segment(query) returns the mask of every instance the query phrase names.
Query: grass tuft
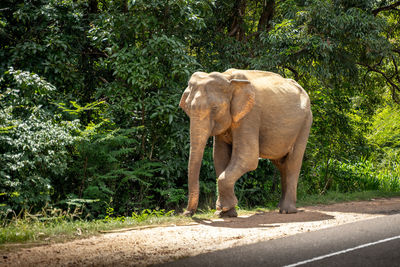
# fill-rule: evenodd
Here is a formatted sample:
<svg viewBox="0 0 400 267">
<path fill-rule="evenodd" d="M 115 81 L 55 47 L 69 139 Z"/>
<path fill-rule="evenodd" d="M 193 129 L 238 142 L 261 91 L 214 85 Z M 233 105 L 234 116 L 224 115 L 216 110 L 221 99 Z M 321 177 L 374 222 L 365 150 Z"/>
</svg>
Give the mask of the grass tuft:
<svg viewBox="0 0 400 267">
<path fill-rule="evenodd" d="M 398 197 L 400 196 L 400 192 L 382 191 L 367 191 L 348 193 L 342 193 L 334 191 L 329 191 L 322 195 L 314 195 L 304 196 L 297 201 L 297 206 L 299 207 L 312 205 L 323 204 L 332 204 L 340 202 L 358 201 L 369 200 L 376 198 L 381 198 Z"/>
</svg>

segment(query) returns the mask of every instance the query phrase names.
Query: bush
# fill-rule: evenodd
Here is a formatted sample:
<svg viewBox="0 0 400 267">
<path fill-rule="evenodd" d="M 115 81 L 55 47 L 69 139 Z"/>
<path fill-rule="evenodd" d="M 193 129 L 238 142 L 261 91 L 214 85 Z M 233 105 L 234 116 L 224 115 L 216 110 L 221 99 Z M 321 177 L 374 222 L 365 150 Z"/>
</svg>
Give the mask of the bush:
<svg viewBox="0 0 400 267">
<path fill-rule="evenodd" d="M 77 126 L 73 123 L 62 121 L 57 121 L 58 117 L 48 111 L 50 95 L 54 90 L 53 86 L 37 75 L 27 72 L 15 71 L 11 69 L 1 78 L 1 98 L 3 105 L 0 111 L 0 191 L 2 200 L 1 213 L 18 212 L 31 209 L 39 210 L 49 202 L 54 189 L 52 185 L 54 181 L 61 179 L 67 170 L 70 157 L 68 149 L 76 141 L 69 131 Z M 47 104 L 46 109 L 42 106 Z"/>
</svg>

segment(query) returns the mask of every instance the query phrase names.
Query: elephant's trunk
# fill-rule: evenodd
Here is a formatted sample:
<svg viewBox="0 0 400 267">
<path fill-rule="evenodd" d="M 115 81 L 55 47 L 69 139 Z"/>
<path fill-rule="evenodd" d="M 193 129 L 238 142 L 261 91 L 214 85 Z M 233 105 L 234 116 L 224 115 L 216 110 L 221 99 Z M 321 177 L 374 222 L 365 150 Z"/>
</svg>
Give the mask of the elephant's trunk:
<svg viewBox="0 0 400 267">
<path fill-rule="evenodd" d="M 208 120 L 198 120 L 191 117 L 190 128 L 190 154 L 188 168 L 188 187 L 189 191 L 187 211 L 191 215 L 193 215 L 197 208 L 199 199 L 199 177 L 201 164 L 205 146 L 210 135 L 210 124 Z"/>
</svg>

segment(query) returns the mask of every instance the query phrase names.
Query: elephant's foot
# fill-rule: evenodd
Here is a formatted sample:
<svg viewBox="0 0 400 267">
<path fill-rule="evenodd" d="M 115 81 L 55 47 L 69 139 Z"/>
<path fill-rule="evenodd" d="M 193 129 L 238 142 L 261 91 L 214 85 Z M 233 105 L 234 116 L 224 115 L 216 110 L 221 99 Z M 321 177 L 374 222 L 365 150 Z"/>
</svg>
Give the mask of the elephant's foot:
<svg viewBox="0 0 400 267">
<path fill-rule="evenodd" d="M 227 197 L 228 196 L 223 197 L 223 198 L 219 196 L 216 202 L 216 207 L 217 211 L 222 210 L 220 211 L 227 212 L 232 209 L 234 209 L 238 202 L 238 201 L 235 195 L 234 195 Z"/>
<path fill-rule="evenodd" d="M 195 211 L 190 210 L 186 210 L 182 215 L 186 217 L 192 217 L 194 215 Z"/>
<path fill-rule="evenodd" d="M 237 217 L 238 215 L 235 208 L 234 207 L 226 211 L 220 210 L 218 210 L 213 214 L 221 218 L 224 217 Z"/>
<path fill-rule="evenodd" d="M 279 212 L 282 213 L 288 214 L 293 213 L 297 213 L 297 209 L 295 203 L 291 203 L 283 201 L 278 205 L 279 209 Z"/>
</svg>

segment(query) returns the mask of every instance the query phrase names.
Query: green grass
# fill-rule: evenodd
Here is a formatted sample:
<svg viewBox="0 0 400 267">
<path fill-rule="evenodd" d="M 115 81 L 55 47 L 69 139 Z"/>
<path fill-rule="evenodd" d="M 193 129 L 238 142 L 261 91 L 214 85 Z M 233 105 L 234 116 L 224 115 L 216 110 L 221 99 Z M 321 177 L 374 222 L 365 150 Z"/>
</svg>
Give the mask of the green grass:
<svg viewBox="0 0 400 267">
<path fill-rule="evenodd" d="M 6 249 L 17 246 L 37 244 L 53 242 L 59 242 L 101 234 L 102 232 L 115 231 L 126 229 L 157 226 L 162 225 L 184 225 L 194 221 L 193 219 L 177 215 L 168 216 L 170 215 L 153 211 L 140 214 L 133 217 L 125 217 L 109 218 L 105 220 L 68 220 L 49 217 L 41 220 L 29 218 L 23 219 L 19 219 L 15 218 L 8 223 L 2 222 L 3 227 L 0 230 L 0 249 Z M 375 198 L 395 197 L 400 196 L 400 192 L 391 192 L 371 191 L 351 193 L 340 193 L 331 191 L 323 195 L 313 195 L 300 198 L 297 203 L 297 207 L 320 204 L 331 204 L 339 202 L 355 201 L 360 200 L 369 200 Z M 238 215 L 253 214 L 258 211 L 267 211 L 276 209 L 275 205 L 271 205 L 266 207 L 249 209 L 238 208 Z M 194 217 L 196 219 L 211 219 L 215 210 L 206 209 L 208 210 L 199 210 Z"/>
<path fill-rule="evenodd" d="M 304 196 L 298 199 L 297 204 L 298 207 L 313 205 L 320 204 L 331 204 L 341 202 L 343 202 L 369 200 L 376 198 L 381 198 L 398 197 L 400 196 L 400 192 L 382 191 L 367 191 L 348 193 L 342 193 L 334 191 L 329 191 L 323 195 L 312 195 Z"/>
<path fill-rule="evenodd" d="M 99 234 L 103 232 L 113 231 L 118 229 L 129 228 L 138 228 L 146 226 L 158 225 L 187 224 L 193 221 L 191 219 L 181 216 L 166 216 L 162 217 L 150 216 L 142 220 L 138 220 L 131 217 L 117 218 L 106 220 L 73 220 L 75 221 L 59 220 L 52 222 L 34 221 L 26 219 L 14 219 L 6 225 L 0 229 L 0 249 L 5 248 L 7 244 L 16 243 L 38 243 L 57 242 L 86 237 Z"/>
</svg>

